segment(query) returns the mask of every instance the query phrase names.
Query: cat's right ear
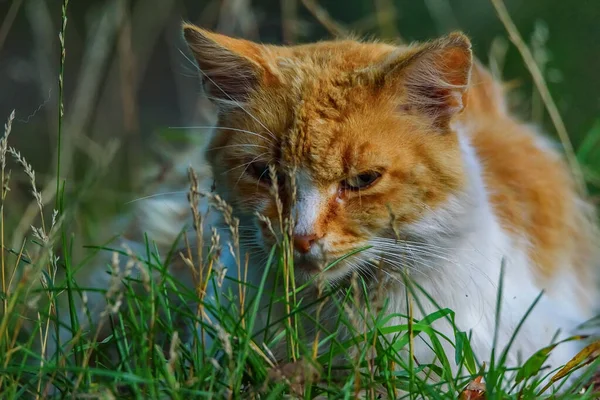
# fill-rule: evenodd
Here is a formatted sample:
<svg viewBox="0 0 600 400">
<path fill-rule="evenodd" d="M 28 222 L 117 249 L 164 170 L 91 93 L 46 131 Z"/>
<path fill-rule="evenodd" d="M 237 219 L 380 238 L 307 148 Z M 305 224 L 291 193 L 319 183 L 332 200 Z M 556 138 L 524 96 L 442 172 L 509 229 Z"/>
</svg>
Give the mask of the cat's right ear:
<svg viewBox="0 0 600 400">
<path fill-rule="evenodd" d="M 261 65 L 261 50 L 260 45 L 246 40 L 234 38 L 202 29 L 194 25 L 185 23 L 183 27 L 184 37 L 198 64 L 205 92 L 214 103 L 221 104 L 243 103 L 257 86 L 265 75 L 265 70 Z"/>
<path fill-rule="evenodd" d="M 451 119 L 465 108 L 467 100 L 467 90 L 469 86 L 472 66 L 472 57 L 471 44 L 468 38 L 460 33 L 453 33 L 436 40 L 413 48 L 409 51 L 402 49 L 397 56 L 394 52 L 384 63 L 379 66 L 378 72 L 393 88 L 400 87 L 404 88 L 404 100 L 403 109 L 415 111 L 429 118 L 436 127 L 446 129 Z"/>
</svg>

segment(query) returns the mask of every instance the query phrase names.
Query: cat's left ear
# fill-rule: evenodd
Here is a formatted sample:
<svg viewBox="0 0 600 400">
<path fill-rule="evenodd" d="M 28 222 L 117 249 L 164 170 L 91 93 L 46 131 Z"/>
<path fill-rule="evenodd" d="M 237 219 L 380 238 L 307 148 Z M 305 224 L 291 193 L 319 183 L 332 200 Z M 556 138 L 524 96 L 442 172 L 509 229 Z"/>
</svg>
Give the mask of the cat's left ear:
<svg viewBox="0 0 600 400">
<path fill-rule="evenodd" d="M 212 101 L 221 104 L 244 102 L 260 84 L 268 72 L 263 64 L 262 50 L 259 44 L 243 39 L 235 38 L 205 30 L 191 24 L 183 24 L 183 31 L 185 39 L 199 66 L 205 91 Z"/>
<path fill-rule="evenodd" d="M 467 99 L 467 90 L 471 74 L 472 62 L 471 44 L 468 38 L 460 33 L 454 33 L 411 50 L 407 56 L 405 52 L 400 58 L 390 59 L 382 67 L 385 80 L 396 86 L 400 85 L 403 90 L 403 109 L 415 111 L 430 117 L 434 125 L 442 129 L 447 127 L 450 120 L 464 109 Z"/>
</svg>

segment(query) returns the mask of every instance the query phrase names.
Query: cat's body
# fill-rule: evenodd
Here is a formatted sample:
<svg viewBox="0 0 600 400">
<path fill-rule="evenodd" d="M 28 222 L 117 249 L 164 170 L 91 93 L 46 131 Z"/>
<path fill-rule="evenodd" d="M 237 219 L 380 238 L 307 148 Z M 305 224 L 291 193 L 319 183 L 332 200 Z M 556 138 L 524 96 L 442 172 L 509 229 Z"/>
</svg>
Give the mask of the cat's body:
<svg viewBox="0 0 600 400">
<path fill-rule="evenodd" d="M 472 333 L 472 345 L 478 359 L 488 362 L 493 345 L 498 288 L 502 267 L 504 274 L 497 347 L 501 351 L 542 289 L 545 293 L 522 326 L 509 353 L 508 364 L 515 364 L 552 342 L 558 330 L 565 339 L 599 310 L 597 272 L 599 263 L 593 213 L 576 192 L 574 182 L 560 157 L 537 132 L 508 115 L 500 85 L 478 64 L 473 65 L 468 40 L 459 34 L 411 48 L 352 41 L 326 42 L 294 47 L 265 46 L 213 34 L 186 24 L 185 35 L 204 75 L 207 94 L 223 107 L 207 155 L 216 183 L 216 192 L 231 204 L 245 234 L 251 234 L 256 260 L 262 260 L 275 240 L 258 213 L 269 219 L 277 232 L 279 211 L 273 199 L 267 162 L 278 168 L 283 211 L 295 215 L 296 263 L 299 278 L 312 277 L 326 263 L 362 245 L 373 246 L 322 274 L 330 282 L 342 281 L 356 270 L 366 277 L 376 303 L 383 287 L 389 313 L 407 314 L 404 273 L 431 295 L 439 307 L 453 309 L 459 329 Z M 136 228 L 165 243 L 175 239 L 189 206 L 183 195 L 178 203 L 157 198 L 136 205 L 144 216 Z M 547 362 L 554 368 L 561 366 L 577 353 L 579 341 L 558 345 Z M 414 355 L 419 362 L 431 362 L 433 352 L 423 340 L 416 339 Z M 439 308 L 421 298 L 422 310 L 415 306 L 415 319 Z M 260 281 L 264 265 L 249 265 L 249 280 Z M 433 325 L 452 339 L 453 328 L 443 318 Z M 212 181 L 207 174 L 202 179 L 207 190 Z M 236 275 L 236 267 L 231 265 L 228 273 Z M 406 323 L 399 318 L 389 324 Z M 448 355 L 454 351 L 448 343 Z"/>
</svg>

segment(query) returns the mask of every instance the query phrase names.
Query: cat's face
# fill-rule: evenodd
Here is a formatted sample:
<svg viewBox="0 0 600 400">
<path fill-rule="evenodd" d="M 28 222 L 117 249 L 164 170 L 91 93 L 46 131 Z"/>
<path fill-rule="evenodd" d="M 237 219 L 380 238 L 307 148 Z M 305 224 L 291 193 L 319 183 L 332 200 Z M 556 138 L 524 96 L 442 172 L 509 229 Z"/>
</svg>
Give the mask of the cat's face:
<svg viewBox="0 0 600 400">
<path fill-rule="evenodd" d="M 214 171 L 217 189 L 242 217 L 242 238 L 266 250 L 271 248 L 280 229 L 280 216 L 292 215 L 296 268 L 307 274 L 319 272 L 330 262 L 382 238 L 390 238 L 438 207 L 464 185 L 464 171 L 457 137 L 450 129 L 451 118 L 463 108 L 471 63 L 468 39 L 455 35 L 420 47 L 400 48 L 382 44 L 364 44 L 352 41 L 330 42 L 294 47 L 263 46 L 207 32 L 187 25 L 184 33 L 204 74 L 207 93 L 222 107 L 217 130 L 208 150 L 208 156 Z M 326 276 L 334 280 L 361 266 L 351 258 L 326 271 Z M 278 191 L 275 197 L 269 164 L 276 168 Z"/>
</svg>

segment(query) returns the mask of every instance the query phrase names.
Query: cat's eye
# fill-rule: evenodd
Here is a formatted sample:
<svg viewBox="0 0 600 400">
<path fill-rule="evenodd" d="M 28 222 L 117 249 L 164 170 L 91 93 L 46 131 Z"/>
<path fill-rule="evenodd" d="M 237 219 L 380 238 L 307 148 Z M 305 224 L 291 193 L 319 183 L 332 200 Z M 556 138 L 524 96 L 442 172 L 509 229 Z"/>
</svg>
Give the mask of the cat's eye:
<svg viewBox="0 0 600 400">
<path fill-rule="evenodd" d="M 253 177 L 260 182 L 271 186 L 271 175 L 269 169 L 269 164 L 262 162 L 253 162 L 248 166 L 247 172 Z M 277 178 L 279 186 L 283 185 L 284 181 L 283 175 L 277 172 Z"/>
<path fill-rule="evenodd" d="M 270 181 L 270 175 L 268 165 L 267 163 L 259 162 L 252 162 L 248 167 L 247 171 L 251 176 L 260 181 Z"/>
<path fill-rule="evenodd" d="M 381 176 L 381 173 L 374 171 L 367 171 L 347 179 L 341 182 L 343 188 L 349 190 L 358 190 L 365 189 L 371 186 L 377 182 Z"/>
</svg>

